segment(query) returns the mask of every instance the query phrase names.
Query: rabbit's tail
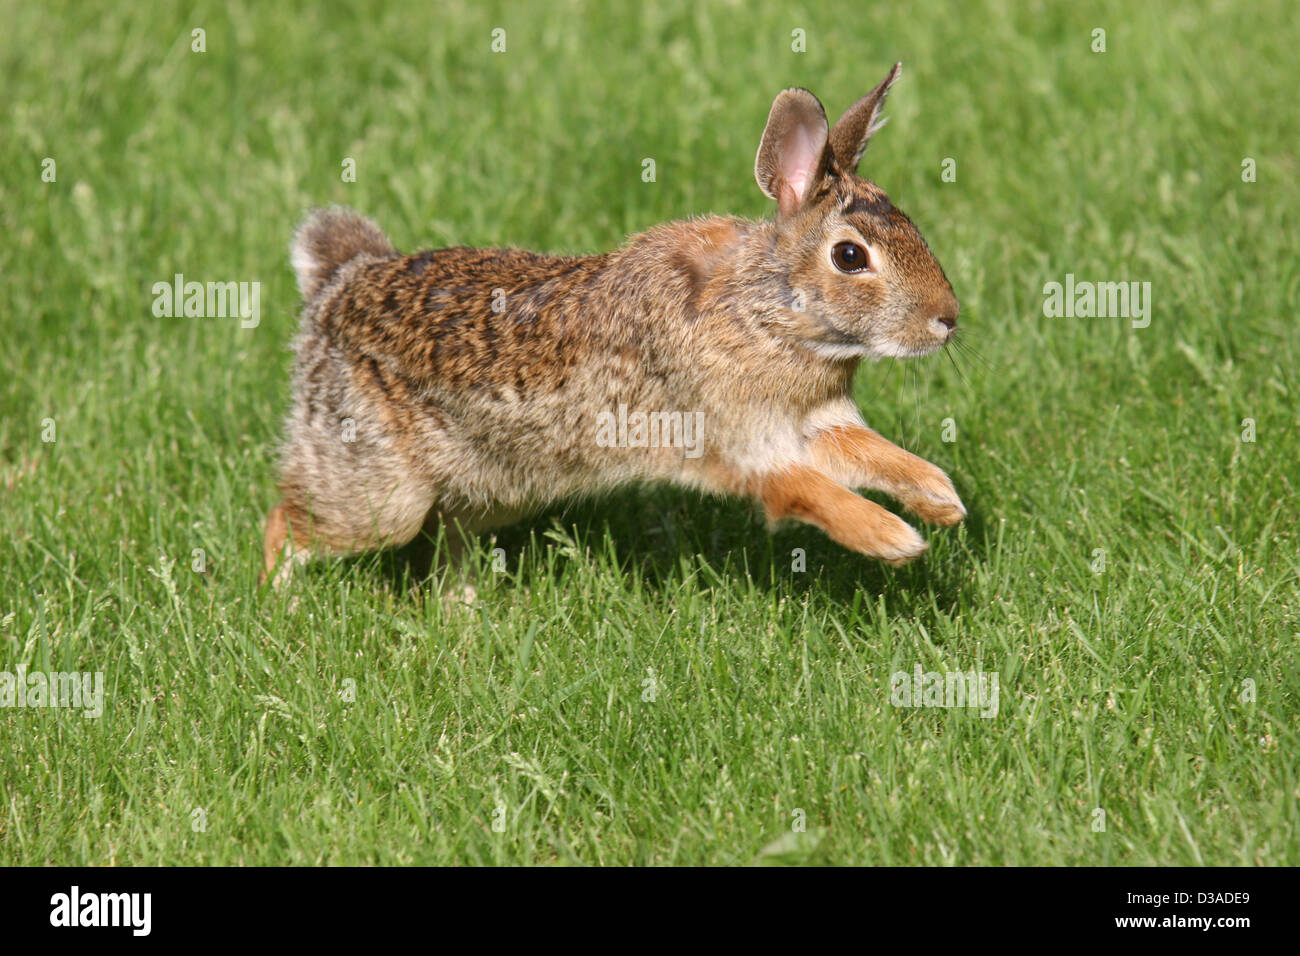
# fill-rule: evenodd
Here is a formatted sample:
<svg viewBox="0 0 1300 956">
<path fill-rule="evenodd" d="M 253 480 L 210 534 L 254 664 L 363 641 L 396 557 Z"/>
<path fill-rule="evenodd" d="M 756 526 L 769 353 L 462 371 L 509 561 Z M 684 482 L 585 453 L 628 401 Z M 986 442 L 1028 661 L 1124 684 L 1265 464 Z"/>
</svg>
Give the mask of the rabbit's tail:
<svg viewBox="0 0 1300 956">
<path fill-rule="evenodd" d="M 303 299 L 310 302 L 342 266 L 358 255 L 365 254 L 380 257 L 395 255 L 396 251 L 388 239 L 374 222 L 347 208 L 336 206 L 314 209 L 297 230 L 291 245 L 291 261 Z"/>
</svg>

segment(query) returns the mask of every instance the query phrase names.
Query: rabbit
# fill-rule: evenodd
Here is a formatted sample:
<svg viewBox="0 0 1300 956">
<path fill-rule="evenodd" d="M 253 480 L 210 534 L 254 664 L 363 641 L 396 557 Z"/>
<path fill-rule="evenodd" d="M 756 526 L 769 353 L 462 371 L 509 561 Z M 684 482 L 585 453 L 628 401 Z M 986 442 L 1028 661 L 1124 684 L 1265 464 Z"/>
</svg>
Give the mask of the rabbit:
<svg viewBox="0 0 1300 956">
<path fill-rule="evenodd" d="M 603 255 L 554 256 L 513 249 L 448 248 L 401 255 L 373 222 L 345 208 L 317 209 L 296 232 L 290 253 L 303 304 L 280 476 L 281 497 L 265 523 L 263 580 L 283 581 L 294 564 L 314 554 L 347 554 L 403 544 L 442 525 L 455 552 L 465 536 L 509 524 L 562 498 L 600 493 L 628 483 L 665 481 L 690 489 L 757 499 L 772 524 L 788 518 L 811 524 L 848 549 L 898 566 L 924 553 L 928 544 L 907 522 L 851 489 L 882 490 L 924 521 L 953 526 L 967 513 L 946 473 L 868 429 L 850 394 L 862 358 L 922 356 L 945 346 L 955 334 L 959 305 L 944 272 L 911 220 L 857 170 L 901 63 L 830 126 L 821 102 L 806 89 L 786 88 L 773 102 L 754 165 L 758 186 L 776 205 L 775 217 L 759 221 L 714 215 L 659 225 Z M 659 415 L 659 440 L 646 441 L 644 420 Z M 677 422 L 698 423 L 693 453 Z"/>
</svg>

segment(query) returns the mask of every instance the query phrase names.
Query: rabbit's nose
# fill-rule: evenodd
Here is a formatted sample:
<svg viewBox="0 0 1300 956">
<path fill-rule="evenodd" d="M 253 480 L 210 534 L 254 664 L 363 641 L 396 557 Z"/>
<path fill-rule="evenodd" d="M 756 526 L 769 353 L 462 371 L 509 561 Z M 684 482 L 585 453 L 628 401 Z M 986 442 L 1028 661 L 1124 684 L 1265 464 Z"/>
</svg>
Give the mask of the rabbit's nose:
<svg viewBox="0 0 1300 956">
<path fill-rule="evenodd" d="M 946 336 L 956 327 L 959 310 L 959 303 L 951 290 L 945 289 L 939 294 L 933 297 L 929 303 L 929 310 L 932 317 L 930 321 L 930 327 L 938 336 Z"/>
<path fill-rule="evenodd" d="M 958 310 L 954 299 L 950 305 L 936 310 L 929 322 L 930 331 L 938 339 L 945 342 L 951 339 L 957 324 L 957 318 Z"/>
<path fill-rule="evenodd" d="M 929 327 L 931 334 L 940 341 L 946 343 L 955 334 L 954 329 L 957 320 L 951 316 L 944 315 L 935 317 L 930 320 Z"/>
</svg>

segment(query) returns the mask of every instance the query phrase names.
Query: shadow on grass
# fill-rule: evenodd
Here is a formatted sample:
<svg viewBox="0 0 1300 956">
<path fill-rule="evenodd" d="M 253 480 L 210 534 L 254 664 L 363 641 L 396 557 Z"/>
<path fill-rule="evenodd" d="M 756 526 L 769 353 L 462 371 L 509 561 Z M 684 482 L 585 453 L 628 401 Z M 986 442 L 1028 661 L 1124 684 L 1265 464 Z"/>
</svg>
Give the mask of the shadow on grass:
<svg viewBox="0 0 1300 956">
<path fill-rule="evenodd" d="M 544 553 L 555 545 L 546 539 L 547 532 L 558 527 L 586 553 L 612 556 L 621 574 L 635 573 L 645 587 L 667 599 L 682 584 L 684 569 L 706 566 L 722 578 L 737 577 L 764 591 L 812 597 L 830 604 L 849 604 L 886 594 L 891 613 L 932 620 L 938 610 L 949 614 L 968 606 L 971 562 L 984 563 L 992 532 L 979 509 L 971 509 L 962 528 L 936 528 L 913 522 L 933 544 L 927 555 L 899 569 L 841 548 L 818 529 L 792 522 L 770 534 L 756 507 L 741 499 L 708 498 L 669 488 L 634 488 L 554 507 L 490 535 L 481 535 L 476 546 L 486 553 L 502 548 L 511 571 L 502 587 L 528 587 L 539 575 L 549 574 L 548 559 L 561 574 L 577 555 Z M 394 592 L 412 592 L 437 586 L 441 565 L 437 542 L 424 534 L 405 547 L 343 560 L 344 567 L 381 577 Z M 796 548 L 804 551 L 805 571 L 794 570 Z M 871 499 L 897 511 L 886 497 L 870 494 Z"/>
</svg>

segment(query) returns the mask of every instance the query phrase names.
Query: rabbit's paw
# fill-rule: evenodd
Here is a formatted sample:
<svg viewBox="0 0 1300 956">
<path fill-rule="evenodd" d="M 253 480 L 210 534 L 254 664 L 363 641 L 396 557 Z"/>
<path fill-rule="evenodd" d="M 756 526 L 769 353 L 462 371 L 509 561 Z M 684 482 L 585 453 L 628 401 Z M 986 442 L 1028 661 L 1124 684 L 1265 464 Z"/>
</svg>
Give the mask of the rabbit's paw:
<svg viewBox="0 0 1300 956">
<path fill-rule="evenodd" d="M 966 517 L 967 512 L 948 476 L 940 469 L 927 463 L 927 468 L 912 476 L 911 487 L 900 498 L 905 507 L 925 521 L 943 526 L 950 526 L 958 523 Z"/>
<path fill-rule="evenodd" d="M 881 520 L 870 548 L 870 554 L 894 566 L 900 566 L 922 555 L 928 548 L 928 544 L 915 529 L 898 517 L 887 512 L 887 517 Z"/>
</svg>

